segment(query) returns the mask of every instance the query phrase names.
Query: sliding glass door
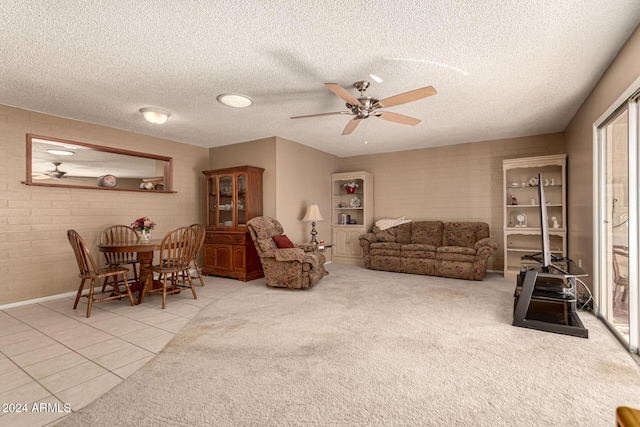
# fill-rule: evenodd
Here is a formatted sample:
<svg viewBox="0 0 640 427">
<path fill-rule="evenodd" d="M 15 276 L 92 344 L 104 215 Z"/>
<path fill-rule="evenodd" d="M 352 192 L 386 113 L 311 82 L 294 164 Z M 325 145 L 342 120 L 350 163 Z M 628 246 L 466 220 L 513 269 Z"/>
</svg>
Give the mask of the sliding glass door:
<svg viewBox="0 0 640 427">
<path fill-rule="evenodd" d="M 636 93 L 619 104 L 615 110 L 597 125 L 596 170 L 597 203 L 596 216 L 596 244 L 595 257 L 598 265 L 597 272 L 597 302 L 600 316 L 619 339 L 633 352 L 638 352 L 639 327 L 638 316 L 638 164 L 638 94 Z"/>
</svg>

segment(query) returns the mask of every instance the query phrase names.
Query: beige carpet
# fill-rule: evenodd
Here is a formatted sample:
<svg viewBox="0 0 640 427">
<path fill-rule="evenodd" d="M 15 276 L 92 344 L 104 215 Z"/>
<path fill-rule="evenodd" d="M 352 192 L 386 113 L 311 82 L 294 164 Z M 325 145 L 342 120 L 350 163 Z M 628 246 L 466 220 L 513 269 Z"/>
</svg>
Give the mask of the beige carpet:
<svg viewBox="0 0 640 427">
<path fill-rule="evenodd" d="M 640 368 L 592 314 L 580 314 L 591 335 L 586 339 L 511 327 L 513 283 L 491 273 L 483 282 L 476 282 L 371 271 L 356 267 L 330 264 L 330 274 L 311 290 L 295 291 L 265 288 L 263 279 L 248 283 L 218 279 L 210 283 L 220 289 L 220 298 L 202 310 L 156 358 L 98 400 L 63 421 L 64 426 L 206 426 L 613 426 L 616 405 L 640 406 Z"/>
</svg>

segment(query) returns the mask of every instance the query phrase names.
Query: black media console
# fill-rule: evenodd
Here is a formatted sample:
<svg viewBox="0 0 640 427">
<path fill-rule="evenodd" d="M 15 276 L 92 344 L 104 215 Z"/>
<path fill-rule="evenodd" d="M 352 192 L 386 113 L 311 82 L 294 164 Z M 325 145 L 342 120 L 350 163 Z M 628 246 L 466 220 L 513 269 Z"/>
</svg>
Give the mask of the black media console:
<svg viewBox="0 0 640 427">
<path fill-rule="evenodd" d="M 529 268 L 520 273 L 514 296 L 514 312 L 513 325 L 528 328 L 580 337 L 588 338 L 588 331 L 583 325 L 576 311 L 576 278 L 587 276 L 585 272 L 571 260 L 567 259 L 557 260 L 545 267 L 541 266 Z"/>
</svg>

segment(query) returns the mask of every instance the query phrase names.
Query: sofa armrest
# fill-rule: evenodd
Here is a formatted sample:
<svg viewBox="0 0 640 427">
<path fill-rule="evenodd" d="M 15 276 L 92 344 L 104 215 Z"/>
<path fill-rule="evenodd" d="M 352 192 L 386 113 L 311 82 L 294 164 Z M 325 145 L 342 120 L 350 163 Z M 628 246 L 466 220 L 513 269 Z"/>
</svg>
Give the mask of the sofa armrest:
<svg viewBox="0 0 640 427">
<path fill-rule="evenodd" d="M 474 248 L 477 252 L 480 249 L 489 249 L 492 253 L 498 250 L 499 246 L 497 242 L 493 239 L 489 238 L 483 238 L 475 243 Z"/>
<path fill-rule="evenodd" d="M 294 261 L 303 262 L 305 259 L 305 253 L 303 249 L 299 248 L 285 248 L 283 249 L 278 249 L 274 250 L 275 252 L 275 260 L 280 262 L 283 261 Z"/>
<path fill-rule="evenodd" d="M 270 249 L 266 251 L 264 251 L 259 255 L 261 259 L 262 258 L 275 258 L 275 253 L 280 249 Z"/>
<path fill-rule="evenodd" d="M 301 244 L 295 244 L 294 246 L 301 249 L 305 252 L 315 252 L 317 248 L 317 245 L 312 243 L 303 243 Z"/>
<path fill-rule="evenodd" d="M 363 247 L 367 246 L 371 243 L 373 243 L 377 242 L 377 240 L 374 233 L 367 233 L 360 236 L 359 237 L 360 245 Z"/>
</svg>

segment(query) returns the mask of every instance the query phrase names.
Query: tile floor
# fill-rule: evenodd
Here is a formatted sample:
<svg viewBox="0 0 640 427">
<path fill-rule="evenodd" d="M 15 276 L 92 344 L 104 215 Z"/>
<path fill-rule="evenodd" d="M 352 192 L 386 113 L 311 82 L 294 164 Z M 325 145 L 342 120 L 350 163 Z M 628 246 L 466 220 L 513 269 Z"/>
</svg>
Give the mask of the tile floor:
<svg viewBox="0 0 640 427">
<path fill-rule="evenodd" d="M 77 310 L 72 309 L 74 298 L 68 297 L 0 310 L 0 419 L 0 426 L 46 426 L 56 424 L 71 411 L 77 411 L 125 379 L 151 359 L 205 306 L 225 293 L 240 289 L 248 284 L 235 280 L 210 277 L 205 277 L 205 288 L 196 281 L 197 300 L 189 290 L 167 297 L 167 309 L 161 310 L 161 295 L 146 295 L 144 304 L 132 307 L 126 299 L 94 304 L 90 318 L 86 318 L 86 298 L 82 298 Z M 19 413 L 13 404 L 19 404 L 28 411 Z"/>
</svg>

